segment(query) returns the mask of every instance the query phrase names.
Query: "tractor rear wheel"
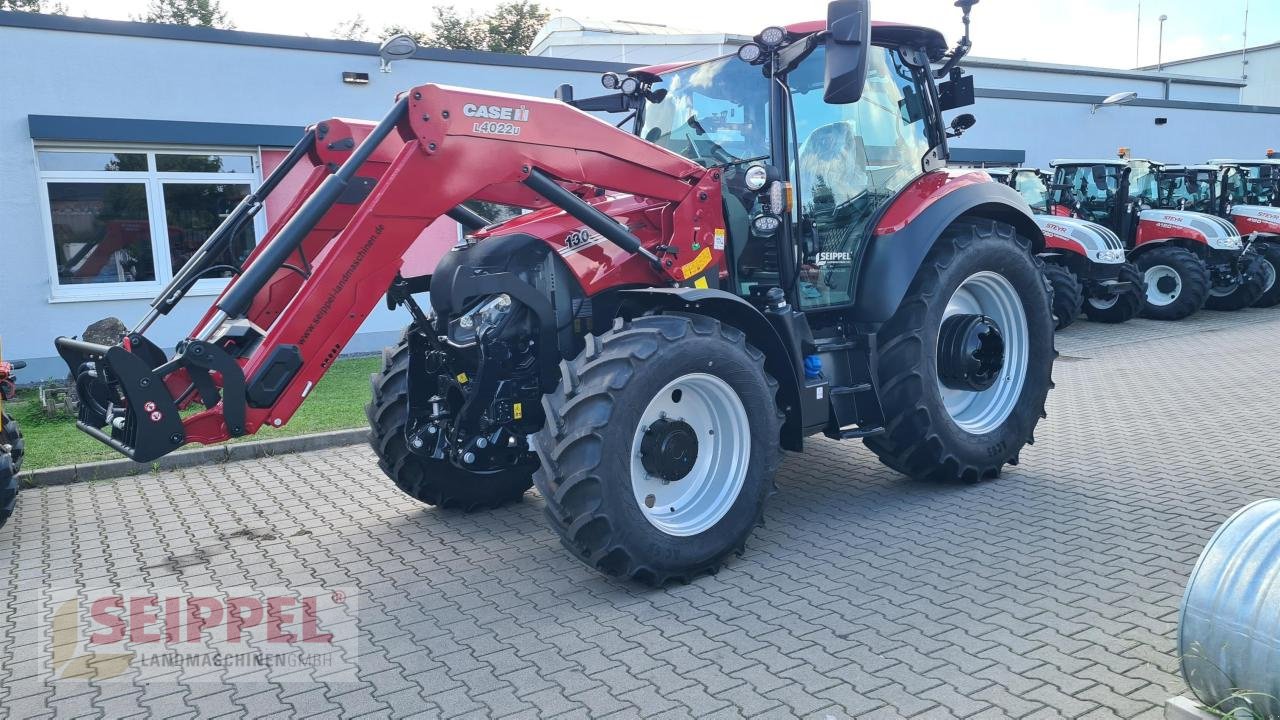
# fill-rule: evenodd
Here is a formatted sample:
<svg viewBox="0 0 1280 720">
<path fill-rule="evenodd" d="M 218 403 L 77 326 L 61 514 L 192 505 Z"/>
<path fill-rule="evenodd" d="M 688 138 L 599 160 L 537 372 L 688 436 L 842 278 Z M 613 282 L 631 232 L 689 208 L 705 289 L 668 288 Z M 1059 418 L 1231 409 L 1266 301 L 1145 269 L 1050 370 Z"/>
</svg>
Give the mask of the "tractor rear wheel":
<svg viewBox="0 0 1280 720">
<path fill-rule="evenodd" d="M 916 274 L 900 307 L 879 333 L 878 369 L 886 432 L 863 439 L 865 444 L 888 466 L 911 477 L 931 480 L 975 482 L 998 476 L 1006 463 L 1016 464 L 1020 449 L 1032 441 L 1052 380 L 1054 322 L 1050 288 L 1030 250 L 1030 243 L 1007 224 L 976 220 L 953 224 L 936 242 Z"/>
<path fill-rule="evenodd" d="M 533 440 L 542 464 L 533 479 L 546 501 L 546 513 L 562 544 L 584 563 L 608 575 L 627 577 L 654 586 L 718 570 L 732 551 L 741 552 L 750 533 L 761 521 L 765 500 L 773 492 L 782 417 L 776 402 L 778 383 L 764 370 L 764 355 L 738 329 L 702 315 L 665 314 L 618 321 L 603 336 L 589 336 L 579 356 L 562 364 L 563 380 L 557 389 L 543 398 L 547 422 Z"/>
<path fill-rule="evenodd" d="M 1052 307 L 1055 318 L 1055 329 L 1061 330 L 1069 326 L 1078 318 L 1084 301 L 1083 288 L 1076 274 L 1066 267 L 1051 261 L 1045 261 L 1042 270 L 1052 289 L 1053 299 Z"/>
<path fill-rule="evenodd" d="M 531 476 L 537 464 L 531 453 L 528 462 L 508 469 L 474 472 L 461 469 L 446 460 L 433 459 L 413 453 L 408 447 L 404 432 L 408 419 L 409 351 L 406 332 L 396 346 L 384 349 L 382 371 L 371 375 L 372 401 L 365 407 L 371 430 L 370 443 L 379 460 L 379 467 L 405 493 L 423 503 L 467 512 L 495 507 L 519 500 L 532 485 Z"/>
<path fill-rule="evenodd" d="M 1192 315 L 1204 306 L 1209 294 L 1210 282 L 1209 272 L 1203 260 L 1190 250 L 1172 245 L 1148 250 L 1136 262 L 1142 274 L 1146 289 L 1141 315 L 1156 320 L 1178 320 Z"/>
<path fill-rule="evenodd" d="M 8 445 L 15 472 L 20 472 L 23 458 L 25 454 L 25 440 L 19 425 L 15 419 L 6 412 L 0 418 L 0 445 Z"/>
<path fill-rule="evenodd" d="M 1083 310 L 1085 314 L 1091 321 L 1103 323 L 1123 323 L 1137 316 L 1142 307 L 1143 299 L 1146 292 L 1144 276 L 1134 264 L 1126 262 L 1119 266 L 1118 281 L 1130 283 L 1130 288 L 1116 292 L 1105 298 L 1089 297 L 1085 302 Z"/>
<path fill-rule="evenodd" d="M 1251 248 L 1237 259 L 1237 274 L 1233 282 L 1226 286 L 1214 286 L 1211 290 L 1204 306 L 1210 309 L 1221 311 L 1236 311 L 1252 306 L 1264 295 L 1266 288 L 1266 276 L 1263 259 Z"/>
<path fill-rule="evenodd" d="M 1280 282 L 1277 282 L 1277 278 L 1280 273 L 1280 244 L 1268 242 L 1259 242 L 1252 245 L 1261 260 L 1264 290 L 1262 296 L 1254 303 L 1252 307 L 1272 307 L 1280 303 Z"/>
</svg>

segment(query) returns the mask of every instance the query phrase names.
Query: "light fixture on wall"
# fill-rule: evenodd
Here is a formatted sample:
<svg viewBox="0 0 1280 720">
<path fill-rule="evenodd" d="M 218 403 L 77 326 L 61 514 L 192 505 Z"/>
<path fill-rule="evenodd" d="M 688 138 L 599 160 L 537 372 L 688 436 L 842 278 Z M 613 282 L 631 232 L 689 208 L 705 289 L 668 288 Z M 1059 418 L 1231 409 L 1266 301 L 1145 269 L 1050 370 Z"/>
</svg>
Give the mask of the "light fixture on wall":
<svg viewBox="0 0 1280 720">
<path fill-rule="evenodd" d="M 406 34 L 397 34 L 385 40 L 379 47 L 380 65 L 380 71 L 386 73 L 391 72 L 390 64 L 394 61 L 411 57 L 416 53 L 419 47 L 416 39 Z"/>
<path fill-rule="evenodd" d="M 1095 114 L 1099 108 L 1108 107 L 1125 104 L 1137 99 L 1138 95 L 1137 92 L 1131 91 L 1112 94 L 1099 103 L 1091 105 L 1091 114 Z"/>
</svg>

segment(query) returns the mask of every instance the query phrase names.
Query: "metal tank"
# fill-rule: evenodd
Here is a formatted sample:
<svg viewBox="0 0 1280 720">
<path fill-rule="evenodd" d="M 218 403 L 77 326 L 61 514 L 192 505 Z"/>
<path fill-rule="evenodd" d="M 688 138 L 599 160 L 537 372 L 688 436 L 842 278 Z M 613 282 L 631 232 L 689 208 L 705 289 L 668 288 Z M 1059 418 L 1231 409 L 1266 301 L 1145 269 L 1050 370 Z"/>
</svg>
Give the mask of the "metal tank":
<svg viewBox="0 0 1280 720">
<path fill-rule="evenodd" d="M 1280 498 L 1256 501 L 1238 511 L 1221 526 L 1207 544 L 1193 570 L 1183 598 L 1179 622 L 1178 649 L 1184 679 L 1201 703 L 1228 712 L 1238 707 L 1248 709 L 1253 717 L 1280 718 Z"/>
</svg>

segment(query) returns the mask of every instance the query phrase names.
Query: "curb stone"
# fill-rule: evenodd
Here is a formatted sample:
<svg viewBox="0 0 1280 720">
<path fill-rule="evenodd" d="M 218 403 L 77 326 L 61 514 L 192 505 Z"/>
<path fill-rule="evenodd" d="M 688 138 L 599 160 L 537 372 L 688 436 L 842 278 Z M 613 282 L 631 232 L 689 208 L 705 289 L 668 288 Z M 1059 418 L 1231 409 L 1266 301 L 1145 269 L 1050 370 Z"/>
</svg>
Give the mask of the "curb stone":
<svg viewBox="0 0 1280 720">
<path fill-rule="evenodd" d="M 1216 720 L 1217 716 L 1206 712 L 1197 701 L 1185 696 L 1175 696 L 1166 701 L 1164 709 L 1164 716 L 1166 720 Z"/>
<path fill-rule="evenodd" d="M 207 447 L 175 452 L 151 463 L 141 463 L 123 459 L 59 466 L 23 472 L 20 477 L 22 489 L 26 489 L 133 476 L 155 471 L 161 471 L 260 458 L 283 454 L 365 443 L 369 432 L 367 427 Z"/>
</svg>

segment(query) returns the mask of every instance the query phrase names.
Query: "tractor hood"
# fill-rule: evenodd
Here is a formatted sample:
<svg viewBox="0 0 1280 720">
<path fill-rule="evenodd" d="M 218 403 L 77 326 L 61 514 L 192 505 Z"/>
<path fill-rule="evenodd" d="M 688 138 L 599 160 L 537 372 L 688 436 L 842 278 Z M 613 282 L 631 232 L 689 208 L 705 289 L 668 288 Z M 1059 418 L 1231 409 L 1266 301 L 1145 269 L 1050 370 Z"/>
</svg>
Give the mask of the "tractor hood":
<svg viewBox="0 0 1280 720">
<path fill-rule="evenodd" d="M 1237 230 L 1243 235 L 1253 233 L 1275 234 L 1280 235 L 1280 208 L 1252 205 L 1233 205 L 1230 209 L 1231 218 Z"/>
<path fill-rule="evenodd" d="M 1114 232 L 1099 224 L 1076 218 L 1037 214 L 1033 218 L 1045 236 L 1047 249 L 1053 249 L 1080 254 L 1097 263 L 1117 264 L 1125 261 L 1125 250 L 1122 242 Z"/>
<path fill-rule="evenodd" d="M 1211 215 L 1188 211 L 1151 209 L 1140 211 L 1137 238 L 1137 244 L 1176 238 L 1182 238 L 1205 243 L 1211 248 L 1222 250 L 1240 250 L 1243 246 L 1240 233 L 1231 223 Z"/>
</svg>

